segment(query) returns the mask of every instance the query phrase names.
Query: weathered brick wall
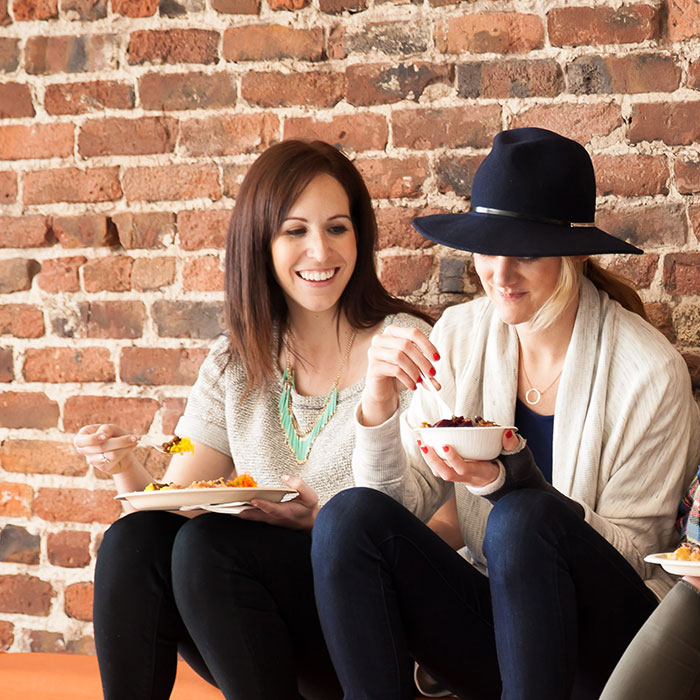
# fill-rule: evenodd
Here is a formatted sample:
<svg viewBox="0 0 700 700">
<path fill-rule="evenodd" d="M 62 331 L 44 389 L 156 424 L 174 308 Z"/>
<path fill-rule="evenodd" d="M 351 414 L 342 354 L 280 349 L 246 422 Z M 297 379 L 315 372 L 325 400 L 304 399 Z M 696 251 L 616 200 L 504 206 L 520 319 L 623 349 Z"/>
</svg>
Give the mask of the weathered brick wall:
<svg viewBox="0 0 700 700">
<path fill-rule="evenodd" d="M 638 286 L 655 323 L 687 356 L 693 373 L 700 374 L 700 288 L 698 234 L 700 227 L 700 6 L 693 0 L 630 3 L 568 0 L 503 2 L 337 0 L 0 0 L 0 517 L 0 649 L 92 652 L 91 605 L 94 554 L 105 527 L 119 514 L 110 481 L 93 472 L 71 451 L 72 432 L 89 421 L 112 421 L 152 435 L 171 432 L 210 341 L 218 331 L 221 308 L 222 252 L 226 224 L 244 169 L 267 144 L 292 136 L 319 137 L 342 146 L 365 174 L 377 204 L 382 233 L 381 274 L 393 291 L 437 310 L 476 291 L 469 257 L 432 246 L 414 234 L 407 223 L 415 213 L 463 210 L 475 169 L 500 128 L 530 125 L 549 127 L 583 142 L 593 155 L 599 178 L 599 223 L 647 249 L 645 256 L 615 262 Z M 156 475 L 165 467 L 153 454 L 144 454 Z"/>
</svg>

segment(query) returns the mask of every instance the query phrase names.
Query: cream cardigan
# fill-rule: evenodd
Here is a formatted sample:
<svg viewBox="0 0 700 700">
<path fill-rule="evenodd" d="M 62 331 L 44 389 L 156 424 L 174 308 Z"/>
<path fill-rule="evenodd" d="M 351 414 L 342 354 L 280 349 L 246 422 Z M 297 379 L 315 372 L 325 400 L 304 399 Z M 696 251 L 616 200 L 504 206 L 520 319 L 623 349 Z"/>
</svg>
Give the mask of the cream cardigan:
<svg viewBox="0 0 700 700">
<path fill-rule="evenodd" d="M 574 329 L 563 368 L 556 401 L 553 437 L 553 486 L 584 506 L 586 521 L 619 550 L 659 598 L 673 586 L 673 579 L 658 566 L 644 563 L 645 554 L 673 549 L 678 539 L 674 526 L 679 501 L 700 459 L 700 413 L 692 395 L 688 371 L 680 355 L 661 334 L 634 313 L 628 312 L 584 278 Z M 377 488 L 395 498 L 426 522 L 454 491 L 468 559 L 482 571 L 487 571 L 482 545 L 490 504 L 483 498 L 471 494 L 464 485 L 447 483 L 433 476 L 423 460 L 412 429 L 426 420 L 432 422 L 442 417 L 430 392 L 416 390 L 408 410 L 377 427 L 364 427 L 356 420 L 357 440 L 352 461 L 356 484 Z M 447 309 L 430 336 L 443 358 L 435 364 L 443 395 L 455 415 L 481 415 L 502 425 L 513 425 L 517 387 L 518 347 L 516 331 L 502 322 L 486 297 Z"/>
</svg>

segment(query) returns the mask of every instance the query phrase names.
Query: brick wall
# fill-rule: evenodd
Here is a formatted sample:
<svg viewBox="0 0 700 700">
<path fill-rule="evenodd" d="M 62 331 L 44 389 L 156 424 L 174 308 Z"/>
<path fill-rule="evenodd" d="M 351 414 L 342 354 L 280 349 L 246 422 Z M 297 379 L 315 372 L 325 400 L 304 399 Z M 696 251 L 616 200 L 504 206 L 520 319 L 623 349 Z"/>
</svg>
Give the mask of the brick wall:
<svg viewBox="0 0 700 700">
<path fill-rule="evenodd" d="M 497 130 L 531 124 L 551 128 L 585 143 L 594 158 L 599 180 L 599 224 L 647 249 L 645 256 L 614 261 L 637 285 L 657 326 L 686 354 L 693 375 L 700 376 L 700 195 L 700 5 L 692 0 L 666 2 L 476 1 L 417 0 L 0 0 L 0 585 L 0 649 L 92 653 L 91 584 L 95 551 L 105 527 L 119 515 L 110 481 L 93 472 L 70 449 L 71 433 L 86 422 L 111 421 L 156 435 L 171 432 L 210 341 L 218 332 L 221 309 L 222 251 L 226 225 L 244 169 L 268 144 L 291 136 L 320 137 L 345 148 L 366 176 L 377 205 L 382 235 L 381 276 L 390 289 L 437 311 L 476 292 L 469 257 L 433 246 L 413 233 L 407 222 L 417 213 L 462 210 L 469 195 L 472 176 Z M 163 472 L 164 462 L 143 453 L 155 476 Z"/>
</svg>

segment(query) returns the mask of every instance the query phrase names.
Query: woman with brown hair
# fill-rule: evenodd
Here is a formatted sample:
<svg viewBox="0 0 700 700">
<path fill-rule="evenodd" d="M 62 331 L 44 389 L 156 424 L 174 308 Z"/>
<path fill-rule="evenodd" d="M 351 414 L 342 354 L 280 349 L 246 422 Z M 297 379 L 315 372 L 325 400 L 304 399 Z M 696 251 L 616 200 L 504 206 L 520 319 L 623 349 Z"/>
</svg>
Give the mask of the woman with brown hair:
<svg viewBox="0 0 700 700">
<path fill-rule="evenodd" d="M 130 700 L 168 698 L 173 684 L 178 652 L 230 700 L 276 700 L 342 697 L 316 616 L 310 561 L 310 532 L 320 506 L 338 491 L 352 485 L 351 457 L 354 440 L 353 409 L 362 392 L 371 337 L 389 325 L 428 329 L 427 317 L 407 303 L 392 297 L 379 283 L 374 264 L 377 229 L 370 196 L 360 174 L 346 157 L 327 143 L 286 141 L 269 148 L 252 164 L 239 191 L 227 238 L 225 297 L 227 333 L 216 342 L 201 368 L 176 432 L 191 438 L 195 452 L 174 456 L 163 480 L 183 485 L 247 472 L 263 487 L 289 486 L 299 492 L 295 499 L 280 504 L 258 499 L 237 515 L 208 512 L 187 519 L 182 513 L 159 511 L 132 512 L 114 523 L 105 535 L 96 564 L 94 618 L 96 645 L 105 698 Z M 152 479 L 131 453 L 139 438 L 113 425 L 89 425 L 78 432 L 74 443 L 90 464 L 113 476 L 119 493 L 142 490 Z"/>
</svg>

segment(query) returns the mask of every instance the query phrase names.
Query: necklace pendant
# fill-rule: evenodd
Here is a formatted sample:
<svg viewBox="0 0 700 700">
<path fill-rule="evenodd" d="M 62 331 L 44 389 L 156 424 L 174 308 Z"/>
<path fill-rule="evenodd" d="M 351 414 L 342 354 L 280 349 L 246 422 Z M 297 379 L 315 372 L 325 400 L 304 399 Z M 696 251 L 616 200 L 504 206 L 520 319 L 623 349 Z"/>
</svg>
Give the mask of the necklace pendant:
<svg viewBox="0 0 700 700">
<path fill-rule="evenodd" d="M 526 392 L 525 397 L 526 402 L 530 405 L 536 405 L 541 399 L 542 393 L 536 388 L 532 387 Z M 531 394 L 534 394 L 534 398 L 532 400 L 530 397 Z"/>
</svg>

